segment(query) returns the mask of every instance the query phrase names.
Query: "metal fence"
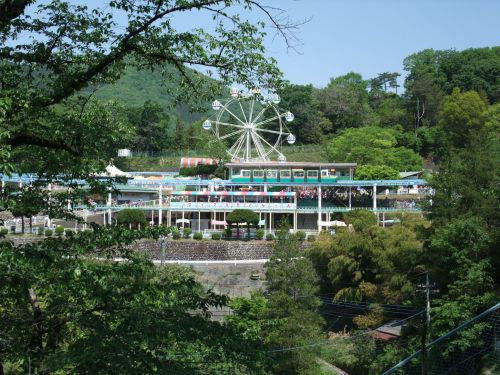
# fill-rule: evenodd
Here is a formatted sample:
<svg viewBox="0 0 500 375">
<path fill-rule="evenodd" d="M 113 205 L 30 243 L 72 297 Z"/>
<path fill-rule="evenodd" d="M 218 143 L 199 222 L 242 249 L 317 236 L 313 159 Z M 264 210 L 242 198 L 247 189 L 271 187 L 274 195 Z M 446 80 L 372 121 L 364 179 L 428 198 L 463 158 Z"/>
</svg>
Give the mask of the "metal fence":
<svg viewBox="0 0 500 375">
<path fill-rule="evenodd" d="M 383 373 L 383 375 L 395 374 L 416 375 L 424 374 L 431 375 L 449 375 L 500 374 L 500 303 L 499 303 L 426 345 L 424 349 L 417 351 Z"/>
</svg>

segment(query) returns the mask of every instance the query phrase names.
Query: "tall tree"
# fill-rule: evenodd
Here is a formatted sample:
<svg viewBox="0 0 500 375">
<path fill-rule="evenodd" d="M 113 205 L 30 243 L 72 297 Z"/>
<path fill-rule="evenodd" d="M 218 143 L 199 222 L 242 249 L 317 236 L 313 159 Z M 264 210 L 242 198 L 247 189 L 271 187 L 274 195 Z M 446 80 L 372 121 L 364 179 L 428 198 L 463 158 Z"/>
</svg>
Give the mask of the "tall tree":
<svg viewBox="0 0 500 375">
<path fill-rule="evenodd" d="M 184 121 L 179 117 L 176 121 L 176 125 L 174 135 L 174 144 L 177 151 L 185 151 L 191 148 L 189 146 L 189 141 L 186 127 L 185 126 Z"/>
<path fill-rule="evenodd" d="M 266 341 L 270 348 L 287 348 L 308 344 L 321 338 L 323 319 L 317 312 L 320 302 L 316 295 L 319 289 L 319 280 L 311 262 L 308 258 L 304 257 L 300 250 L 300 243 L 294 235 L 290 233 L 288 225 L 283 222 L 280 229 L 277 233 L 277 240 L 273 249 L 273 253 L 269 261 L 266 265 L 266 285 L 269 294 L 265 316 L 276 322 L 265 331 Z M 299 350 L 279 351 L 272 354 L 272 368 L 274 373 L 287 374 L 317 374 L 318 369 L 314 357 L 314 349 L 303 348 Z"/>
<path fill-rule="evenodd" d="M 334 131 L 351 127 L 360 127 L 371 124 L 373 114 L 368 102 L 368 82 L 364 80 L 361 75 L 352 72 L 343 76 L 332 78 L 329 84 L 323 89 L 315 92 L 315 97 L 319 104 L 319 108 L 332 123 Z"/>
<path fill-rule="evenodd" d="M 487 108 L 487 103 L 476 92 L 472 91 L 461 93 L 459 89 L 455 88 L 451 94 L 443 98 L 442 108 L 439 114 L 439 124 L 442 128 L 451 146 L 455 148 L 461 148 L 465 147 L 472 137 L 483 130 Z"/>
<path fill-rule="evenodd" d="M 143 104 L 137 124 L 137 137 L 135 141 L 135 148 L 139 151 L 144 151 L 150 154 L 156 154 L 165 149 L 168 144 L 168 115 L 166 115 L 163 108 L 159 104 L 148 101 Z"/>
<path fill-rule="evenodd" d="M 373 126 L 362 128 L 348 129 L 338 136 L 333 139 L 327 146 L 327 154 L 330 161 L 339 162 L 356 162 L 360 165 L 388 166 L 398 171 L 411 170 L 418 170 L 422 168 L 422 159 L 415 153 L 411 150 L 404 147 L 397 147 L 400 131 L 396 129 L 382 128 Z"/>
<path fill-rule="evenodd" d="M 298 144 L 321 143 L 324 137 L 325 133 L 331 132 L 332 128 L 331 122 L 324 115 L 319 109 L 319 104 L 313 94 L 314 88 L 310 85 L 296 85 L 290 84 L 281 89 L 279 92 L 281 99 L 280 107 L 284 108 L 292 112 L 295 116 L 294 121 L 286 125 L 296 137 Z"/>
</svg>

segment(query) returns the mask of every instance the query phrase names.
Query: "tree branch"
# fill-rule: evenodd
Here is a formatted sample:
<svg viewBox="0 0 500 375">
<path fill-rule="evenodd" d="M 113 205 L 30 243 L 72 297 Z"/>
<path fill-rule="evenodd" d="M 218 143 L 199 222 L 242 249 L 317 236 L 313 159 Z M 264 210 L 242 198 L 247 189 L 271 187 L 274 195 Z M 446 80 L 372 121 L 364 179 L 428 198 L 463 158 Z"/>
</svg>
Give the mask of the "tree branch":
<svg viewBox="0 0 500 375">
<path fill-rule="evenodd" d="M 57 93 L 51 97 L 38 103 L 40 106 L 46 106 L 56 104 L 84 87 L 87 82 L 101 73 L 107 70 L 113 63 L 122 59 L 128 53 L 134 50 L 133 39 L 149 28 L 152 24 L 171 13 L 187 11 L 193 9 L 200 9 L 204 6 L 208 6 L 218 4 L 225 0 L 206 0 L 170 8 L 162 12 L 157 12 L 140 26 L 128 32 L 120 41 L 115 49 L 102 58 L 100 62 L 92 66 L 69 82 Z"/>
<path fill-rule="evenodd" d="M 35 135 L 29 134 L 18 134 L 12 136 L 6 140 L 6 144 L 15 147 L 32 145 L 51 149 L 62 150 L 66 151 L 75 156 L 81 155 L 81 151 L 78 147 L 72 146 L 66 143 L 61 140 L 53 139 L 47 139 L 39 137 Z"/>
<path fill-rule="evenodd" d="M 0 30 L 6 29 L 11 22 L 13 20 L 23 14 L 27 6 L 34 2 L 34 0 L 4 0 L 0 2 Z"/>
</svg>

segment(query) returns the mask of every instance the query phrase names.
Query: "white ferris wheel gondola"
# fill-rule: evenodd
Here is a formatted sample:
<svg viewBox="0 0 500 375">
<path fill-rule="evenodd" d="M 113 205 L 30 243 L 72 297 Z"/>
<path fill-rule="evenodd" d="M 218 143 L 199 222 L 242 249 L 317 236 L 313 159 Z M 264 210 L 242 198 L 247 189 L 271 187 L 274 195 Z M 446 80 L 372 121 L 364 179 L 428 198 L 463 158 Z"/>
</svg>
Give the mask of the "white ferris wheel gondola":
<svg viewBox="0 0 500 375">
<path fill-rule="evenodd" d="M 278 161 L 287 161 L 281 151 L 282 140 L 286 137 L 287 142 L 291 144 L 295 142 L 295 137 L 290 133 L 285 124 L 287 122 L 293 121 L 294 117 L 291 112 L 281 112 L 275 105 L 281 101 L 279 95 L 275 94 L 271 95 L 268 100 L 262 101 L 260 91 L 254 89 L 247 95 L 241 95 L 237 89 L 231 88 L 231 99 L 222 102 L 217 100 L 212 103 L 212 107 L 217 113 L 213 121 L 207 120 L 203 123 L 203 129 L 208 130 L 212 129 L 217 139 L 222 140 L 230 144 L 228 151 L 232 161 L 237 162 L 268 161 L 277 156 Z"/>
<path fill-rule="evenodd" d="M 206 120 L 204 121 L 202 126 L 204 130 L 208 130 L 212 128 L 212 124 L 210 120 Z"/>
<path fill-rule="evenodd" d="M 212 104 L 212 106 L 213 110 L 218 111 L 222 106 L 223 105 L 219 102 L 221 101 L 215 100 Z"/>
</svg>

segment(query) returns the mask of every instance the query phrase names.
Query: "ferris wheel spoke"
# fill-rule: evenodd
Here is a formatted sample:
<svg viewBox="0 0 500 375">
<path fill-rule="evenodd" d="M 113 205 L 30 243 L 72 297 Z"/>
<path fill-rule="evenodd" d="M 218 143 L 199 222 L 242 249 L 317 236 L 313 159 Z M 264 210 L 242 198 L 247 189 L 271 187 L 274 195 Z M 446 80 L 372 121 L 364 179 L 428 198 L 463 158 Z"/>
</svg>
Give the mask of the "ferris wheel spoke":
<svg viewBox="0 0 500 375">
<path fill-rule="evenodd" d="M 254 123 L 260 119 L 260 118 L 264 113 L 268 107 L 269 106 L 264 106 L 263 108 L 257 115 L 253 121 Z"/>
<path fill-rule="evenodd" d="M 241 134 L 233 145 L 229 150 L 229 152 L 234 152 L 237 148 L 242 139 L 243 137 L 244 139 L 244 134 L 242 134 L 242 136 Z"/>
<path fill-rule="evenodd" d="M 222 140 L 228 138 L 232 136 L 240 133 L 246 131 L 243 129 L 239 130 L 238 130 L 231 133 L 229 133 L 223 136 L 221 136 L 217 139 Z"/>
<path fill-rule="evenodd" d="M 265 149 L 261 142 L 256 133 L 252 133 L 252 138 L 256 147 L 258 153 L 261 159 L 267 160 L 267 154 Z"/>
<path fill-rule="evenodd" d="M 241 125 L 234 124 L 223 122 L 217 121 L 216 123 L 217 125 L 221 125 L 225 126 L 238 128 L 242 129 L 246 129 L 246 127 Z"/>
<path fill-rule="evenodd" d="M 255 133 L 256 136 L 265 143 L 273 150 L 274 150 L 279 153 L 280 153 L 278 149 L 274 146 L 272 145 L 268 142 L 262 137 L 259 134 Z M 269 154 L 271 151 L 268 153 Z"/>
<path fill-rule="evenodd" d="M 287 135 L 290 133 L 286 133 L 278 131 L 271 130 L 267 129 L 255 128 L 254 130 L 257 132 L 263 132 L 275 134 L 282 135 Z"/>
<path fill-rule="evenodd" d="M 249 115 L 248 122 L 252 122 L 253 113 L 254 109 L 255 100 L 252 100 L 251 104 L 250 109 Z"/>
<path fill-rule="evenodd" d="M 284 116 L 285 115 L 278 115 L 265 120 L 254 124 L 256 128 L 257 127 L 265 124 L 276 120 Z"/>
<path fill-rule="evenodd" d="M 245 112 L 241 103 L 242 102 L 238 100 L 238 103 L 242 113 L 244 119 L 247 124 L 249 122 L 246 116 Z"/>
<path fill-rule="evenodd" d="M 245 124 L 245 122 L 243 121 L 231 111 L 226 107 L 228 106 L 224 107 L 224 110 L 228 112 L 231 115 L 239 122 L 244 126 Z"/>
<path fill-rule="evenodd" d="M 231 149 L 233 153 L 233 157 L 237 157 L 243 143 L 244 142 L 246 133 L 243 133 L 236 142 Z"/>
</svg>

